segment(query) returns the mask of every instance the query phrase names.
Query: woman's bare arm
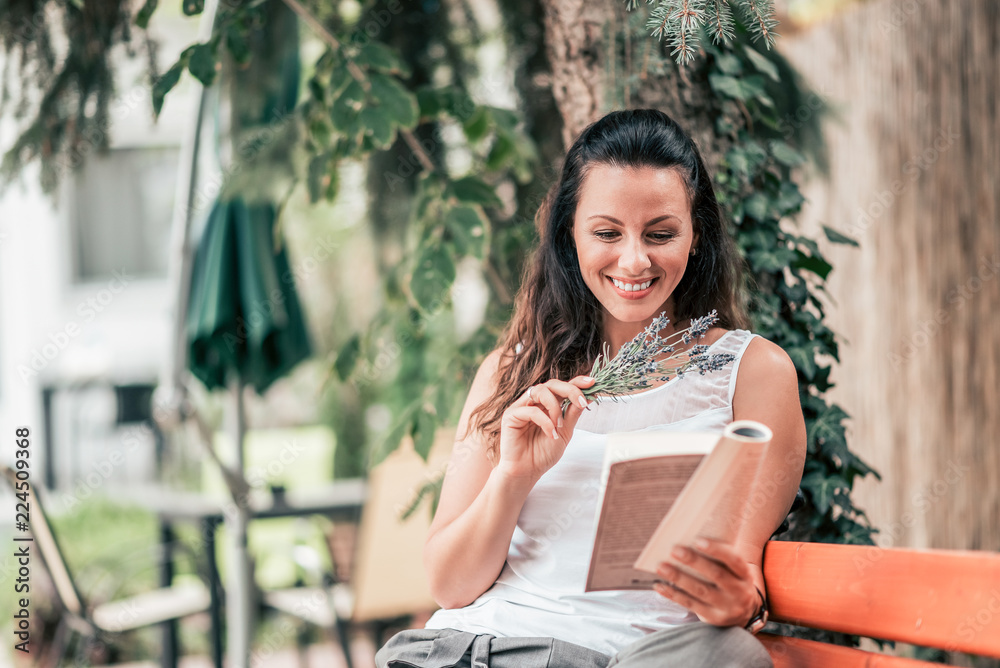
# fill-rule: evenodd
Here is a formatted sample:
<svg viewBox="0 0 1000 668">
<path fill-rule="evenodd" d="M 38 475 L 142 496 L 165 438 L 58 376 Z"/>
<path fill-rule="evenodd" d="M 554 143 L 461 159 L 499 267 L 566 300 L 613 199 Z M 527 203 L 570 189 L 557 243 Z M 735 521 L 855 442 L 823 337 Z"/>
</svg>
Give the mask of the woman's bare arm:
<svg viewBox="0 0 1000 668">
<path fill-rule="evenodd" d="M 529 493 L 541 475 L 560 459 L 586 401 L 580 388 L 589 386 L 593 380 L 578 376 L 569 382 L 552 379 L 532 388 L 532 395 L 519 398 L 504 413 L 501 423 L 498 464 L 492 467 L 479 432 L 470 427 L 470 413 L 495 391 L 500 352 L 493 352 L 483 363 L 474 381 L 459 421 L 458 436 L 447 468 L 439 504 L 424 547 L 424 562 L 432 594 L 437 602 L 444 608 L 462 607 L 470 603 L 494 583 L 504 564 L 518 516 Z M 563 415 L 562 404 L 567 398 L 572 402 Z"/>
</svg>

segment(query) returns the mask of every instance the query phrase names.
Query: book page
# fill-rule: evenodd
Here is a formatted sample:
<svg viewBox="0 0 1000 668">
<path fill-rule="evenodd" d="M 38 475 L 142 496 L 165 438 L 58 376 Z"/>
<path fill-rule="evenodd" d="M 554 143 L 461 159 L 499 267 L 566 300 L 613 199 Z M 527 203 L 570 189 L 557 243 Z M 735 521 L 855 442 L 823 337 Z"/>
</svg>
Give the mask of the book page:
<svg viewBox="0 0 1000 668">
<path fill-rule="evenodd" d="M 633 565 L 652 534 L 675 501 L 703 458 L 704 454 L 686 454 L 627 460 L 611 464 L 599 516 L 594 550 L 591 560 L 586 591 L 617 589 L 649 589 L 657 576 L 635 569 Z"/>
</svg>

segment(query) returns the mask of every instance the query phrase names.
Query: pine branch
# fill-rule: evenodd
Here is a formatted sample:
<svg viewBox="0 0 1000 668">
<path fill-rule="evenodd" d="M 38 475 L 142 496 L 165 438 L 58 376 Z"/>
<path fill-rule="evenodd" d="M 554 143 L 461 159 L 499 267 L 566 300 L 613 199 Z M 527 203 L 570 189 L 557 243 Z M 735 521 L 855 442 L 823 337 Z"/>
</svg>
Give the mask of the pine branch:
<svg viewBox="0 0 1000 668">
<path fill-rule="evenodd" d="M 741 0 L 741 4 L 746 11 L 754 41 L 763 38 L 769 50 L 773 46 L 777 35 L 773 29 L 779 24 L 774 18 L 773 0 Z"/>
<path fill-rule="evenodd" d="M 711 32 L 716 43 L 729 43 L 734 39 L 735 35 L 734 23 L 731 9 L 727 0 L 713 0 L 711 7 L 712 13 Z"/>
<path fill-rule="evenodd" d="M 715 43 L 730 43 L 735 37 L 735 23 L 729 0 L 648 0 L 654 6 L 650 11 L 647 27 L 658 40 L 668 40 L 672 48 L 671 55 L 679 65 L 685 65 L 692 61 L 699 46 L 700 33 L 703 28 L 711 35 Z M 769 50 L 773 45 L 778 34 L 774 31 L 779 22 L 774 18 L 773 0 L 739 0 L 740 7 L 745 15 L 747 24 L 754 41 L 763 38 Z M 626 9 L 632 10 L 637 8 L 639 0 L 626 0 Z"/>
</svg>

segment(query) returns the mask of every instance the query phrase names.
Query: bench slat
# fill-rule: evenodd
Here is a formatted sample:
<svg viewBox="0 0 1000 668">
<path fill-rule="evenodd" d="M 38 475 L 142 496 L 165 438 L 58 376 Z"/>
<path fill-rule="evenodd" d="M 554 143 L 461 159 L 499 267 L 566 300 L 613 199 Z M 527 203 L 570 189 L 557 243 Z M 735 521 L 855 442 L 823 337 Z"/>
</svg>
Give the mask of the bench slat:
<svg viewBox="0 0 1000 668">
<path fill-rule="evenodd" d="M 772 619 L 798 625 L 996 657 L 1000 657 L 1000 554 L 990 552 L 926 550 L 769 541 L 765 549 L 763 569 Z"/>
<path fill-rule="evenodd" d="M 767 634 L 759 634 L 758 637 L 770 654 L 774 663 L 774 668 L 929 668 L 941 665 L 922 661 L 879 654 L 866 651 L 797 638 L 789 638 Z"/>
</svg>

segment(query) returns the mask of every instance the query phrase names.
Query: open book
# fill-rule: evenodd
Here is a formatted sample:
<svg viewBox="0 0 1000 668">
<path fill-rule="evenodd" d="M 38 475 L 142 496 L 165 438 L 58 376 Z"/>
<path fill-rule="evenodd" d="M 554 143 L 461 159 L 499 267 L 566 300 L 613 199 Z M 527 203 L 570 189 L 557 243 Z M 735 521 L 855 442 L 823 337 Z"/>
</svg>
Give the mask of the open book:
<svg viewBox="0 0 1000 668">
<path fill-rule="evenodd" d="M 660 563 L 667 560 L 674 545 L 691 545 L 697 537 L 713 538 L 730 543 L 738 542 L 754 481 L 764 450 L 773 437 L 770 429 L 759 422 L 743 420 L 729 424 L 723 433 L 652 431 L 610 434 L 606 451 L 597 511 L 597 532 L 585 591 L 629 589 L 651 589 L 658 576 L 654 573 Z"/>
</svg>

